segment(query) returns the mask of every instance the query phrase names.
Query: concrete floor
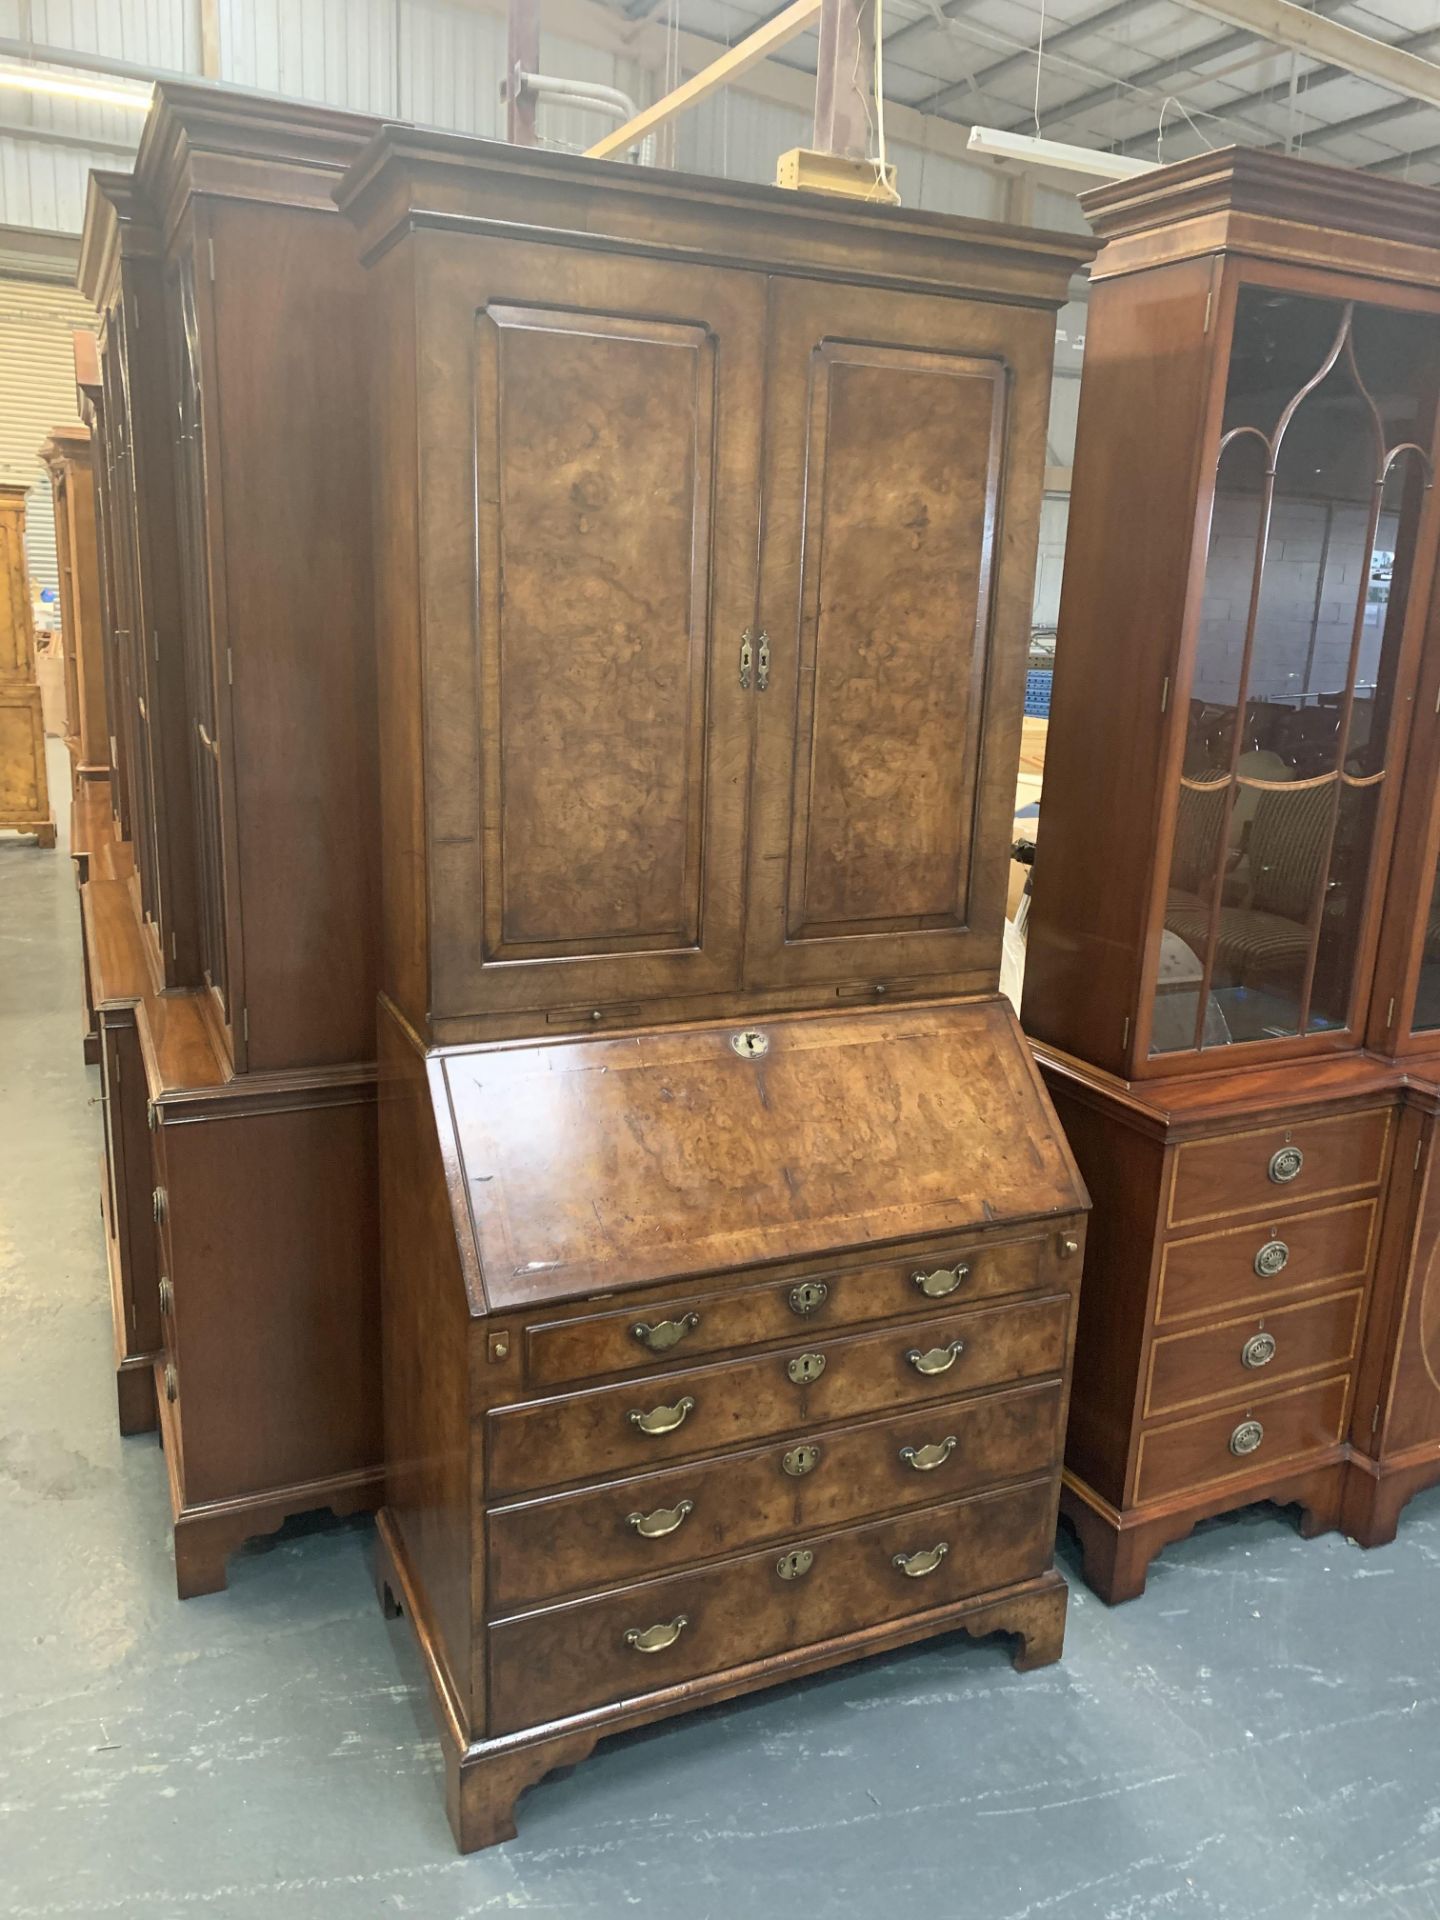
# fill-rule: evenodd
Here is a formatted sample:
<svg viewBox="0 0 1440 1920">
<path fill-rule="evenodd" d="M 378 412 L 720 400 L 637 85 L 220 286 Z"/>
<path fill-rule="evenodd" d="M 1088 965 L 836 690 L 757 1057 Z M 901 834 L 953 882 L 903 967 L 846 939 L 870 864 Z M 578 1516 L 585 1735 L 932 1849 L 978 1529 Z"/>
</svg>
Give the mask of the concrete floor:
<svg viewBox="0 0 1440 1920">
<path fill-rule="evenodd" d="M 1440 1916 L 1440 1491 L 1413 1503 L 1396 1546 L 1365 1556 L 1335 1536 L 1304 1544 L 1284 1516 L 1259 1509 L 1211 1526 L 1158 1561 L 1146 1597 L 1112 1613 L 1075 1583 L 1066 1661 L 1029 1678 L 1012 1674 L 1003 1647 L 956 1637 L 612 1742 L 523 1800 L 518 1841 L 462 1861 L 446 1828 L 428 1706 L 403 1622 L 387 1626 L 371 1597 L 368 1526 L 320 1522 L 239 1555 L 228 1593 L 180 1605 L 173 1596 L 163 1466 L 153 1439 L 116 1437 L 96 1170 L 100 1141 L 96 1075 L 80 1065 L 77 915 L 67 857 L 0 835 L 0 1912 L 17 1920 L 199 1917 L 336 1920 L 341 1916 L 666 1916 L 666 1920 L 870 1920 L 898 1912 L 954 1920 L 1316 1920 L 1329 1915 Z"/>
</svg>

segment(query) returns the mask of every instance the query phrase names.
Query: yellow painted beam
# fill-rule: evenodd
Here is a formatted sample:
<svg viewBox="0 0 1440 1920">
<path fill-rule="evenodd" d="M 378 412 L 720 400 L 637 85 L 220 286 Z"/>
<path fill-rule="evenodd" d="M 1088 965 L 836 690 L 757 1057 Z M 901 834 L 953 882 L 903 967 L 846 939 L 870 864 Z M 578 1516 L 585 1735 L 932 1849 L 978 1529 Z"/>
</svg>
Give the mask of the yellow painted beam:
<svg viewBox="0 0 1440 1920">
<path fill-rule="evenodd" d="M 626 151 L 665 123 L 731 82 L 812 25 L 821 13 L 822 0 L 792 0 L 792 4 L 680 85 L 622 125 L 609 132 L 586 150 L 589 157 L 607 158 Z"/>
</svg>

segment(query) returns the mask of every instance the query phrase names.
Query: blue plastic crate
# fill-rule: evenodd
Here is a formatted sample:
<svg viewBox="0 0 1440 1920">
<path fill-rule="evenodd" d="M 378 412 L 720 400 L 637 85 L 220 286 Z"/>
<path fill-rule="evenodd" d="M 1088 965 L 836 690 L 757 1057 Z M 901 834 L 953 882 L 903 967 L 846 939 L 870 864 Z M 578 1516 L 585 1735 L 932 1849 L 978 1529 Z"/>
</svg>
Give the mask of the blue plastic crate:
<svg viewBox="0 0 1440 1920">
<path fill-rule="evenodd" d="M 1049 717 L 1053 674 L 1052 669 L 1027 670 L 1024 710 L 1027 717 Z"/>
</svg>

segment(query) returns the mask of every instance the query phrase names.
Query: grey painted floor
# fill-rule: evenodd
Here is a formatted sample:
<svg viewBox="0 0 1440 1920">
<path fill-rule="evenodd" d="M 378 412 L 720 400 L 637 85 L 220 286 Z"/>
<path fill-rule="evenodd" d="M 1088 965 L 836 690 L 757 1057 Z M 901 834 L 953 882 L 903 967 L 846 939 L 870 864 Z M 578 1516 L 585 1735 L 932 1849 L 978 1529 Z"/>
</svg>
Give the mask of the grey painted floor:
<svg viewBox="0 0 1440 1920">
<path fill-rule="evenodd" d="M 1440 1917 L 1440 1492 L 1413 1503 L 1396 1546 L 1365 1556 L 1336 1537 L 1303 1544 L 1284 1516 L 1258 1510 L 1208 1528 L 1157 1563 L 1146 1598 L 1111 1613 L 1076 1583 L 1065 1663 L 1029 1678 L 1013 1675 L 1002 1647 L 955 1638 L 601 1746 L 591 1762 L 526 1797 L 516 1843 L 461 1861 L 445 1824 L 426 1700 L 403 1622 L 386 1625 L 371 1596 L 368 1527 L 323 1523 L 240 1555 L 228 1593 L 180 1605 L 173 1597 L 162 1462 L 153 1440 L 116 1437 L 96 1174 L 100 1140 L 96 1077 L 80 1065 L 77 916 L 67 857 L 0 835 L 0 1912 L 18 1919 L 217 1916 L 336 1920 L 341 1916 L 665 1916 L 667 1920 L 904 1915 L 979 1920 L 1312 1920 L 1333 1915 Z"/>
</svg>

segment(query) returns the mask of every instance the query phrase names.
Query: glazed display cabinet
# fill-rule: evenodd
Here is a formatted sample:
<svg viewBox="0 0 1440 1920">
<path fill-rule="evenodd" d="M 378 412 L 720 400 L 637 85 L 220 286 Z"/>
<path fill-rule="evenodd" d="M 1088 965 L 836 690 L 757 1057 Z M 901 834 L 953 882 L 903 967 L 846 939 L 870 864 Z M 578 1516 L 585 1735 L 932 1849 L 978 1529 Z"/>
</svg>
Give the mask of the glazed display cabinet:
<svg viewBox="0 0 1440 1920">
<path fill-rule="evenodd" d="M 1434 735 L 1435 667 L 1427 646 L 1440 502 L 1434 484 L 1440 387 L 1440 198 L 1264 152 L 1207 155 L 1085 196 L 1103 246 L 1095 267 L 1022 1016 L 1096 1202 L 1080 1321 L 1065 1503 L 1085 1544 L 1087 1577 L 1110 1599 L 1140 1591 L 1151 1555 L 1205 1515 L 1263 1498 L 1300 1504 L 1310 1530 L 1337 1525 L 1378 1416 L 1371 1385 L 1379 1303 L 1390 1301 L 1405 1074 L 1376 1056 L 1393 1053 L 1401 1003 L 1388 950 L 1404 946 L 1414 1002 L 1426 1003 L 1424 947 L 1396 826 Z"/>
</svg>

